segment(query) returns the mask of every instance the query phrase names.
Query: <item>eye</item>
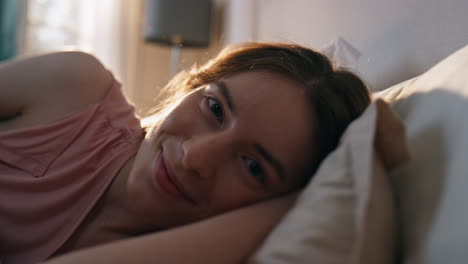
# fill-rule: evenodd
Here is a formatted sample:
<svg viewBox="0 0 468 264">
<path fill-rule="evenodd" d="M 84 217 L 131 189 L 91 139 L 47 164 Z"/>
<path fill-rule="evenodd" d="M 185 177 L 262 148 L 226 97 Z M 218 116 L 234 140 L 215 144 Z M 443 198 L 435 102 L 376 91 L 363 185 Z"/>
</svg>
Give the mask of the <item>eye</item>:
<svg viewBox="0 0 468 264">
<path fill-rule="evenodd" d="M 266 180 L 266 176 L 263 169 L 259 163 L 252 159 L 245 157 L 243 159 L 245 163 L 247 169 L 249 173 L 254 179 L 260 183 L 265 184 Z"/>
<path fill-rule="evenodd" d="M 218 102 L 217 100 L 211 97 L 207 97 L 207 103 L 210 110 L 218 121 L 219 122 L 221 123 L 224 119 L 224 114 L 222 106 Z"/>
</svg>

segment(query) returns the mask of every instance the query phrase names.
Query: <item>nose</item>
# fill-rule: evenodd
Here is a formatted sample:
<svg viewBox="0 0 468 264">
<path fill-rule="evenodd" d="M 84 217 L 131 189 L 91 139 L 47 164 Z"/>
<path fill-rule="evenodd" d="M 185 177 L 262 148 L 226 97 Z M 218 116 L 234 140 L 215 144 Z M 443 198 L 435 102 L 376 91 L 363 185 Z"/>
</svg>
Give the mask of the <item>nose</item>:
<svg viewBox="0 0 468 264">
<path fill-rule="evenodd" d="M 193 172 L 203 178 L 210 178 L 215 176 L 218 169 L 225 163 L 232 152 L 234 143 L 231 136 L 227 133 L 218 132 L 212 133 L 194 136 L 186 140 L 182 144 L 183 155 L 182 162 L 184 168 Z"/>
</svg>

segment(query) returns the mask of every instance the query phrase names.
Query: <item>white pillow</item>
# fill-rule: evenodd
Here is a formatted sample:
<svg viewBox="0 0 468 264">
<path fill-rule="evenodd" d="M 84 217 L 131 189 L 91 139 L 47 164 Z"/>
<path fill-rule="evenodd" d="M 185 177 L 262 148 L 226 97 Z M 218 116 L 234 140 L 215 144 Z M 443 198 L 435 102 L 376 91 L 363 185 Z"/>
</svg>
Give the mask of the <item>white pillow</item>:
<svg viewBox="0 0 468 264">
<path fill-rule="evenodd" d="M 413 161 L 394 175 L 398 189 L 401 211 L 401 221 L 403 236 L 401 243 L 403 263 L 466 263 L 468 259 L 468 97 L 468 45 L 441 62 L 425 73 L 418 77 L 377 94 L 381 98 L 392 102 L 393 109 L 406 124 L 409 149 Z"/>
<path fill-rule="evenodd" d="M 265 263 L 269 264 L 288 263 L 378 263 L 383 264 L 392 263 L 394 247 L 394 208 L 392 192 L 385 172 L 380 161 L 377 157 L 373 146 L 376 123 L 377 111 L 376 105 L 372 104 L 359 119 L 352 123 L 342 138 L 339 147 L 325 159 L 311 182 L 300 195 L 295 205 L 270 235 L 248 263 Z"/>
</svg>

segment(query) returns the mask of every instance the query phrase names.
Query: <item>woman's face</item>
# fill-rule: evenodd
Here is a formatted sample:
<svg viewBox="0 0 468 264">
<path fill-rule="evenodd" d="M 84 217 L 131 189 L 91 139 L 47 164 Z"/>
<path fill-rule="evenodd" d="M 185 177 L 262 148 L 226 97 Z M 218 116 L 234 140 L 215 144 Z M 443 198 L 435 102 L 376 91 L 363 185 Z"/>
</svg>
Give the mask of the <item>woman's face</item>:
<svg viewBox="0 0 468 264">
<path fill-rule="evenodd" d="M 303 88 L 295 82 L 277 74 L 266 72 L 247 72 L 238 74 L 200 88 L 188 94 L 167 117 L 160 126 L 147 134 L 135 159 L 127 184 L 127 190 L 134 207 L 141 213 L 155 220 L 160 226 L 167 227 L 183 224 L 204 218 L 285 193 L 298 188 L 305 174 L 311 167 L 310 161 L 314 154 L 315 118 Z"/>
</svg>

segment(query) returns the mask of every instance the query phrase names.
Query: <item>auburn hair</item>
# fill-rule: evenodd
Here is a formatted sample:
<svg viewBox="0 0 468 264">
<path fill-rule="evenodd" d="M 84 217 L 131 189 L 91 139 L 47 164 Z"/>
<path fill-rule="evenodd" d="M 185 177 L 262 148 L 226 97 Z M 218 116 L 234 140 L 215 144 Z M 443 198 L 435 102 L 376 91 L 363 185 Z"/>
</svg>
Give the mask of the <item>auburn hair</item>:
<svg viewBox="0 0 468 264">
<path fill-rule="evenodd" d="M 180 98 L 185 94 L 199 87 L 235 74 L 250 71 L 266 71 L 280 74 L 297 82 L 303 86 L 317 118 L 318 131 L 317 146 L 310 146 L 317 148 L 315 158 L 312 162 L 314 170 L 319 164 L 338 144 L 340 138 L 347 126 L 362 113 L 371 101 L 371 94 L 362 80 L 354 73 L 344 68 L 335 67 L 331 60 L 321 53 L 309 48 L 294 44 L 270 43 L 245 43 L 226 47 L 215 57 L 202 66 L 195 65 L 190 69 L 179 73 L 162 89 L 161 94 L 169 97 L 160 104 L 155 111 L 163 111 L 167 106 Z"/>
</svg>

